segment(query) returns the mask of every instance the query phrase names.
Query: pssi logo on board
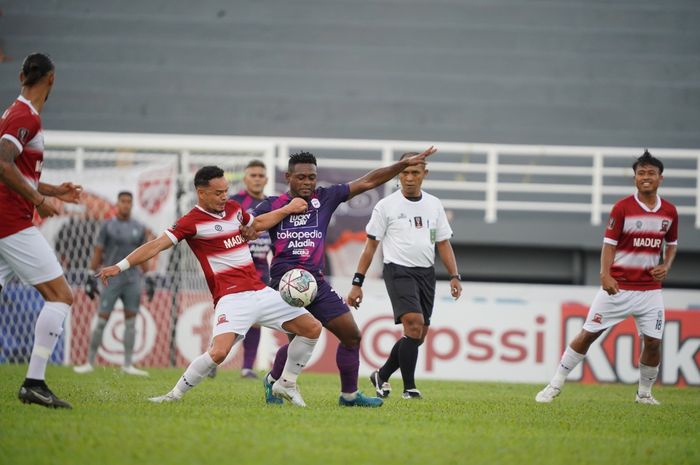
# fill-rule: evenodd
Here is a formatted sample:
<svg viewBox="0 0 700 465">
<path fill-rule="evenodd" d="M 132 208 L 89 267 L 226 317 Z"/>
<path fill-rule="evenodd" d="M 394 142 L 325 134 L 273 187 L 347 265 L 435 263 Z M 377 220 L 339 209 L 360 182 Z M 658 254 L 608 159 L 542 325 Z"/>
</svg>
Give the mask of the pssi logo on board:
<svg viewBox="0 0 700 465">
<path fill-rule="evenodd" d="M 641 351 L 640 341 L 633 317 L 628 318 L 602 335 L 590 348 L 582 366 L 573 371 L 568 379 L 581 381 L 585 383 L 608 382 L 637 383 L 639 379 L 639 358 Z M 666 319 L 661 347 L 661 364 L 658 379 L 660 383 L 668 385 L 683 385 L 700 386 L 700 311 L 667 310 Z M 588 306 L 576 303 L 567 303 L 562 306 L 561 351 L 565 349 L 567 345 L 580 331 L 588 312 Z"/>
</svg>

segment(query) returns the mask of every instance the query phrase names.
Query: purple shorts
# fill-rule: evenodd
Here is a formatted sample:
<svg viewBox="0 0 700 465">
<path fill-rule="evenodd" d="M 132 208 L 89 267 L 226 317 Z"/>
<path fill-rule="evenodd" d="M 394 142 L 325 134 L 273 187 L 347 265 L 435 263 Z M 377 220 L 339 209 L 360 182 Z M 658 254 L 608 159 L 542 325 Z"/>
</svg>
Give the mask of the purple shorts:
<svg viewBox="0 0 700 465">
<path fill-rule="evenodd" d="M 349 307 L 345 303 L 342 297 L 332 288 L 328 282 L 323 279 L 318 282 L 318 290 L 317 295 L 313 302 L 305 308 L 325 326 L 330 321 L 350 311 Z"/>
</svg>

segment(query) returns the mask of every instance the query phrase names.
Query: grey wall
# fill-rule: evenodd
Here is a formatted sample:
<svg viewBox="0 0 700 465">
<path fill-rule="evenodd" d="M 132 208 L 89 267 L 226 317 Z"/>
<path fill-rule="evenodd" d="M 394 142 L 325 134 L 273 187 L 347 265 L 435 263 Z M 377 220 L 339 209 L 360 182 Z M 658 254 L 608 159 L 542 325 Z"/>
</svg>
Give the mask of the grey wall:
<svg viewBox="0 0 700 465">
<path fill-rule="evenodd" d="M 0 45 L 13 60 L 0 63 L 0 103 L 8 105 L 18 93 L 17 75 L 22 57 L 33 51 L 47 51 L 57 63 L 57 83 L 43 114 L 46 129 L 243 135 L 372 138 L 449 141 L 698 148 L 700 143 L 700 5 L 697 0 L 463 0 L 294 0 L 201 1 L 167 0 L 100 2 L 89 0 L 24 0 L 0 2 Z M 455 217 L 457 251 L 463 272 L 468 278 L 596 284 L 602 228 L 592 228 L 586 218 L 502 217 L 493 225 L 465 214 Z M 689 224 L 682 224 L 680 254 L 669 283 L 700 288 L 700 233 Z"/>
<path fill-rule="evenodd" d="M 17 93 L 18 62 L 30 51 L 41 50 L 50 53 L 58 65 L 58 81 L 44 116 L 46 127 L 56 129 L 218 134 L 410 139 L 484 142 L 687 147 L 700 147 L 700 5 L 696 0 L 657 1 L 535 0 L 341 0 L 201 1 L 167 0 L 96 2 L 89 0 L 24 0 L 1 3 L 0 37 L 6 54 L 15 60 L 0 64 L 0 102 L 10 102 Z"/>
</svg>

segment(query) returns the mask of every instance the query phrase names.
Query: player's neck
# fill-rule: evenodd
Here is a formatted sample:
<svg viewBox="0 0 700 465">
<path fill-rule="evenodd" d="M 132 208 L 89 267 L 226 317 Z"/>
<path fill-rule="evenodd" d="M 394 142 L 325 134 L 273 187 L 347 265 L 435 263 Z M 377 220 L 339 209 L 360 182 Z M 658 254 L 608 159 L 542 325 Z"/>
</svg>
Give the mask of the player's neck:
<svg viewBox="0 0 700 465">
<path fill-rule="evenodd" d="M 652 209 L 656 207 L 658 201 L 658 197 L 656 191 L 648 193 L 644 193 L 637 191 L 637 198 L 650 209 Z"/>
<path fill-rule="evenodd" d="M 34 109 L 40 114 L 42 110 L 46 100 L 46 96 L 43 91 L 29 87 L 23 86 L 20 95 L 30 101 Z"/>
<path fill-rule="evenodd" d="M 410 192 L 403 190 L 401 192 L 404 197 L 408 200 L 413 201 L 417 201 L 421 200 L 422 196 L 422 192 L 423 191 L 419 190 L 416 192 Z"/>
<path fill-rule="evenodd" d="M 128 221 L 130 219 L 130 215 L 125 215 L 117 214 L 117 219 L 120 221 Z"/>
</svg>

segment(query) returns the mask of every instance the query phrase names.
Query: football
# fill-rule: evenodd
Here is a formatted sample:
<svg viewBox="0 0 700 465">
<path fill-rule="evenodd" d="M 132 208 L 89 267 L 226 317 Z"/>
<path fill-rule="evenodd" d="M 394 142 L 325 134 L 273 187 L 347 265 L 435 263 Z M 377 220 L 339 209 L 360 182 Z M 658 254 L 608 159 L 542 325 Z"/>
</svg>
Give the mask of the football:
<svg viewBox="0 0 700 465">
<path fill-rule="evenodd" d="M 305 270 L 301 269 L 292 269 L 284 274 L 280 281 L 279 287 L 279 291 L 283 299 L 292 306 L 299 307 L 305 307 L 312 303 L 316 296 L 317 292 L 317 284 L 315 279 L 312 274 Z"/>
</svg>

